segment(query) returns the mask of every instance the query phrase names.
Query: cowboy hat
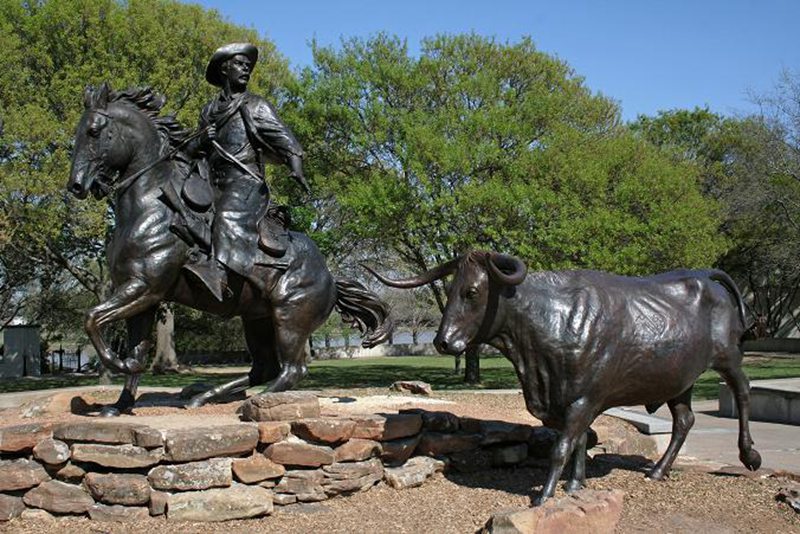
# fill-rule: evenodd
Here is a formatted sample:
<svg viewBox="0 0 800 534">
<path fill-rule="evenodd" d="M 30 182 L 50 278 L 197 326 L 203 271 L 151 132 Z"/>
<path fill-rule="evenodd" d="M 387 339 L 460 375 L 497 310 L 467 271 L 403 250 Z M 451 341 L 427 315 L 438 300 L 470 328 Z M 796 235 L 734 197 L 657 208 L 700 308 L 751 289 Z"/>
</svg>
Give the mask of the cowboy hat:
<svg viewBox="0 0 800 534">
<path fill-rule="evenodd" d="M 237 55 L 244 55 L 250 59 L 253 65 L 257 62 L 258 56 L 258 50 L 256 46 L 248 43 L 231 43 L 218 48 L 214 53 L 207 66 L 205 76 L 207 81 L 214 86 L 221 87 L 225 84 L 220 71 L 220 66 L 227 60 Z"/>
</svg>

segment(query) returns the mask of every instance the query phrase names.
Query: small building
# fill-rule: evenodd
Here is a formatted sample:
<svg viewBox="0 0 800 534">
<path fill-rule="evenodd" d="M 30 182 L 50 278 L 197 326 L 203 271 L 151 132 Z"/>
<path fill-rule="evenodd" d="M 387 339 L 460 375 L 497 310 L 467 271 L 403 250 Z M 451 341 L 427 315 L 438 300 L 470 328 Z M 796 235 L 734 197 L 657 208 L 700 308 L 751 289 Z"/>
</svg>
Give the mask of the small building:
<svg viewBox="0 0 800 534">
<path fill-rule="evenodd" d="M 41 352 L 40 325 L 10 325 L 3 330 L 3 349 L 0 353 L 0 378 L 11 378 L 27 376 L 41 376 Z"/>
</svg>

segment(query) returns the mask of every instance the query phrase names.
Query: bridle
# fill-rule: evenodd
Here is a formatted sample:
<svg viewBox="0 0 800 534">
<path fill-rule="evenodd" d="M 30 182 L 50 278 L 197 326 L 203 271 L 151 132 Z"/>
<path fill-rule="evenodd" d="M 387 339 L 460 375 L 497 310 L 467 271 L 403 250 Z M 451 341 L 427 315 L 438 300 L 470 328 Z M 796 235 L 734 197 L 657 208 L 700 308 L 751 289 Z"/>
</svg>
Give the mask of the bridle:
<svg viewBox="0 0 800 534">
<path fill-rule="evenodd" d="M 113 193 L 122 194 L 139 178 L 157 165 L 172 158 L 190 141 L 204 133 L 209 127 L 202 128 L 184 138 L 170 150 L 130 176 L 119 182 L 115 182 L 106 176 L 105 171 L 109 169 L 106 163 L 112 135 L 110 128 L 113 117 L 104 110 L 95 109 L 92 111 L 104 117 L 108 120 L 107 127 L 103 128 L 98 144 L 98 149 L 93 156 L 92 161 L 97 164 L 98 179 L 94 182 L 104 197 Z"/>
</svg>

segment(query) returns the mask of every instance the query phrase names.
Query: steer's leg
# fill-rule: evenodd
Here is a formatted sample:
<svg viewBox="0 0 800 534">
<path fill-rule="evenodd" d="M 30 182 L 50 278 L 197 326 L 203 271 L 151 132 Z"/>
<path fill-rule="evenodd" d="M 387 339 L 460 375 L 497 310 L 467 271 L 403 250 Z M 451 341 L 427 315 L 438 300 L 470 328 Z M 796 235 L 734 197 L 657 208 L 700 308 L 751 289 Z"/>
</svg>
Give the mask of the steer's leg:
<svg viewBox="0 0 800 534">
<path fill-rule="evenodd" d="M 670 441 L 667 449 L 665 453 L 657 463 L 653 470 L 648 474 L 648 477 L 655 480 L 661 480 L 668 473 L 694 422 L 695 417 L 691 409 L 691 394 L 693 387 L 691 387 L 679 395 L 668 402 L 668 406 L 671 412 L 673 419 L 672 432 Z"/>
<path fill-rule="evenodd" d="M 566 411 L 565 424 L 551 452 L 550 467 L 548 478 L 539 496 L 534 499 L 534 505 L 539 505 L 554 495 L 558 481 L 567 463 L 582 437 L 585 449 L 586 432 L 595 415 L 589 407 L 587 399 L 582 398 L 571 405 Z"/>
<path fill-rule="evenodd" d="M 756 471 L 761 465 L 761 456 L 753 447 L 753 442 L 749 428 L 749 414 L 750 410 L 749 403 L 750 398 L 749 383 L 739 364 L 728 367 L 714 367 L 721 375 L 733 392 L 737 406 L 739 421 L 739 432 L 738 445 L 740 452 L 739 459 L 749 470 Z"/>
<path fill-rule="evenodd" d="M 585 484 L 586 474 L 585 476 L 586 453 L 586 448 L 588 431 L 582 433 L 578 439 L 572 454 L 571 467 L 571 475 L 564 487 L 567 493 L 572 493 L 582 488 Z"/>
</svg>

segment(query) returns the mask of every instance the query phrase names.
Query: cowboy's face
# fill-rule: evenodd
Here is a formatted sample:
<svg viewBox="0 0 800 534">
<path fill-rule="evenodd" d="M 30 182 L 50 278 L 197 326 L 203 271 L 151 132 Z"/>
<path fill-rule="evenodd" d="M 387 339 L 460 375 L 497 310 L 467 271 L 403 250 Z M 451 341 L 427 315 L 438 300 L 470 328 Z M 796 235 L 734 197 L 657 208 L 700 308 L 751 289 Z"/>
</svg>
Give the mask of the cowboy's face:
<svg viewBox="0 0 800 534">
<path fill-rule="evenodd" d="M 249 80 L 252 69 L 252 62 L 246 55 L 237 54 L 222 64 L 222 74 L 231 90 L 235 92 L 244 90 Z"/>
</svg>

